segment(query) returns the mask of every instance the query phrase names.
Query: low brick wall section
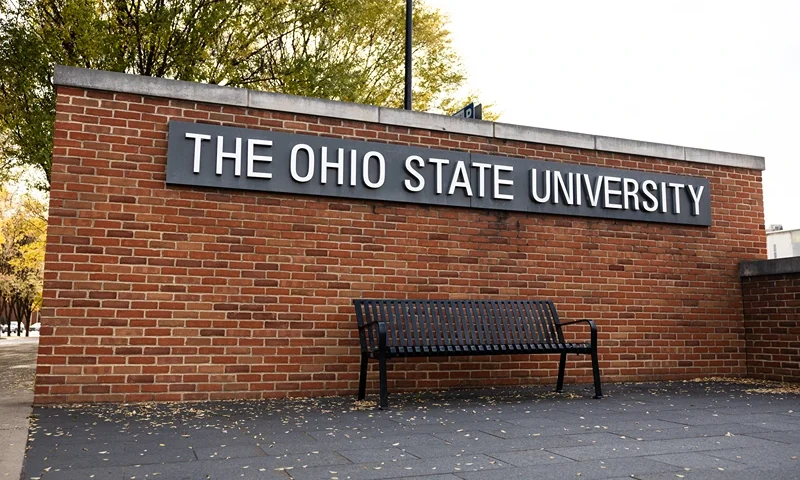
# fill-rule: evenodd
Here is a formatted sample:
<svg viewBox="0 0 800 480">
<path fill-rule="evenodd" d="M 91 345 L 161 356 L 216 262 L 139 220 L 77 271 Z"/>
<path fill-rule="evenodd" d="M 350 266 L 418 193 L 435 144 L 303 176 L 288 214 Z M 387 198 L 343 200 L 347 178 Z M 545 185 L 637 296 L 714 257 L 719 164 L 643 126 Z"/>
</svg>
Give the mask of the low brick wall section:
<svg viewBox="0 0 800 480">
<path fill-rule="evenodd" d="M 800 257 L 787 258 L 759 261 L 741 262 L 740 269 L 742 280 L 748 376 L 771 380 L 800 382 Z"/>
</svg>

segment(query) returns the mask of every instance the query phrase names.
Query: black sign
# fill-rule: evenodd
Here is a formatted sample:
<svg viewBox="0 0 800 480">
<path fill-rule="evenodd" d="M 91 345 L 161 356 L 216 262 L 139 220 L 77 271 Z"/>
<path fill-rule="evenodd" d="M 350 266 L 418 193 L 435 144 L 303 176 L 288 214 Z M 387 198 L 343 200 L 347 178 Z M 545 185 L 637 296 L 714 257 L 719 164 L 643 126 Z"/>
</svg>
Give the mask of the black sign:
<svg viewBox="0 0 800 480">
<path fill-rule="evenodd" d="M 709 180 L 702 178 L 617 169 L 371 142 L 172 121 L 169 125 L 167 183 L 172 184 L 361 199 L 514 211 L 707 226 L 711 224 Z"/>
<path fill-rule="evenodd" d="M 464 118 L 482 120 L 482 104 L 475 105 L 473 101 L 457 112 L 450 116 L 457 117 L 462 117 Z"/>
</svg>

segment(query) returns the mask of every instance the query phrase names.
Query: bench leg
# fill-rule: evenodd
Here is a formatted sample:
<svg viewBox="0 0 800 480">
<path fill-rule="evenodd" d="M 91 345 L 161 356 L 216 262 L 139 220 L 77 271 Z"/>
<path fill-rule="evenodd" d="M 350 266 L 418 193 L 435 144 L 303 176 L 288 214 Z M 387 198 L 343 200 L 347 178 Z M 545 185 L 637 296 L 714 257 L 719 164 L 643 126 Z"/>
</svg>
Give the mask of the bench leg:
<svg viewBox="0 0 800 480">
<path fill-rule="evenodd" d="M 368 355 L 362 353 L 361 358 L 360 370 L 359 387 L 358 395 L 357 400 L 364 400 L 366 391 L 366 382 L 368 362 Z"/>
<path fill-rule="evenodd" d="M 601 389 L 600 375 L 599 368 L 598 356 L 596 348 L 594 348 L 591 353 L 594 382 L 595 394 L 594 398 L 598 399 L 603 397 Z"/>
<path fill-rule="evenodd" d="M 562 392 L 563 388 L 563 383 L 565 371 L 566 359 L 567 353 L 561 353 L 560 355 L 559 370 L 557 382 L 556 392 Z"/>
<path fill-rule="evenodd" d="M 382 350 L 379 354 L 379 373 L 380 395 L 380 399 L 379 408 L 383 410 L 388 408 L 387 362 L 386 355 Z"/>
</svg>

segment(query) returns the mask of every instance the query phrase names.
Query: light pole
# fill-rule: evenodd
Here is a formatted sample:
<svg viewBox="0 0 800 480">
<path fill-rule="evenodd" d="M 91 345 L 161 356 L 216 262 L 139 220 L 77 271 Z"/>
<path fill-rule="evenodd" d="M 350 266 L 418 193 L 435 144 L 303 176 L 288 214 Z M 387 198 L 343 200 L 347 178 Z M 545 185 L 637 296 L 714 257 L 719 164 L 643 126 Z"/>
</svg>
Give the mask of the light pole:
<svg viewBox="0 0 800 480">
<path fill-rule="evenodd" d="M 407 110 L 412 110 L 412 25 L 413 15 L 412 0 L 406 0 L 406 24 L 405 47 L 405 84 L 404 107 Z"/>
</svg>

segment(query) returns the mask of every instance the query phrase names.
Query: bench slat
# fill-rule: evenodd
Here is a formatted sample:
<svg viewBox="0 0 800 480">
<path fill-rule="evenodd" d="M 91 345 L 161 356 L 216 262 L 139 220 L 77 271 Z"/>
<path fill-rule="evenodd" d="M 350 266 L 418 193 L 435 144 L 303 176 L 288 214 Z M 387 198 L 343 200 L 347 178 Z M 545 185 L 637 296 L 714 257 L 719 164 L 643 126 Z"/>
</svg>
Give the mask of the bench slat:
<svg viewBox="0 0 800 480">
<path fill-rule="evenodd" d="M 498 329 L 501 335 L 501 344 L 505 346 L 506 350 L 513 351 L 514 337 L 507 313 L 507 310 L 503 308 L 503 304 L 498 301 L 493 303 L 493 308 L 497 315 L 498 321 Z"/>
<path fill-rule="evenodd" d="M 536 313 L 539 320 L 542 331 L 545 338 L 545 343 L 548 345 L 552 345 L 556 343 L 556 339 L 553 331 L 549 328 L 548 324 L 549 318 L 547 314 L 547 309 L 546 305 L 542 302 L 536 302 Z"/>
<path fill-rule="evenodd" d="M 416 346 L 416 334 L 414 331 L 414 327 L 413 323 L 414 317 L 409 317 L 403 304 L 397 303 L 393 303 L 392 307 L 396 319 L 401 327 L 398 332 L 398 336 L 402 339 L 404 344 L 409 351 L 413 351 Z"/>
<path fill-rule="evenodd" d="M 525 317 L 519 309 L 520 305 L 519 302 L 509 302 L 508 308 L 513 318 L 515 328 L 517 343 L 520 349 L 525 349 L 526 339 L 525 326 Z"/>
<path fill-rule="evenodd" d="M 541 339 L 543 345 L 548 345 L 553 343 L 550 332 L 546 325 L 546 321 L 543 309 L 542 302 L 533 302 L 532 307 L 534 317 L 538 323 L 539 332 Z"/>
<path fill-rule="evenodd" d="M 533 343 L 540 345 L 547 343 L 547 339 L 542 327 L 537 311 L 536 301 L 528 301 L 523 303 L 522 307 L 525 312 L 528 319 L 528 324 L 531 330 L 531 338 Z"/>
<path fill-rule="evenodd" d="M 500 309 L 504 316 L 509 333 L 510 343 L 511 350 L 520 350 L 521 346 L 521 343 L 519 339 L 519 335 L 518 320 L 513 311 L 513 303 L 509 301 L 503 301 L 499 303 Z"/>
<path fill-rule="evenodd" d="M 526 342 L 532 345 L 538 345 L 542 343 L 540 334 L 536 324 L 535 317 L 531 314 L 530 302 L 520 302 L 519 308 L 523 319 L 525 323 L 526 335 Z"/>
<path fill-rule="evenodd" d="M 423 318 L 417 314 L 417 311 L 412 303 L 410 303 L 404 306 L 404 315 L 409 319 L 407 320 L 412 326 L 412 337 L 414 338 L 415 352 L 422 352 L 426 351 L 428 347 L 426 338 L 429 337 Z"/>
<path fill-rule="evenodd" d="M 459 334 L 457 329 L 442 307 L 440 302 L 436 302 L 430 301 L 429 303 L 431 310 L 435 316 L 437 318 L 441 319 L 441 323 L 442 331 L 446 338 L 444 343 L 449 347 L 447 351 L 456 351 L 455 347 L 459 344 L 457 339 Z"/>
<path fill-rule="evenodd" d="M 478 345 L 478 351 L 483 352 L 487 349 L 490 342 L 487 338 L 486 332 L 483 323 L 483 317 L 480 310 L 474 302 L 464 302 L 464 308 L 467 315 L 474 318 L 475 328 Z"/>
<path fill-rule="evenodd" d="M 494 302 L 486 302 L 485 307 L 487 312 L 488 324 L 494 338 L 493 345 L 497 346 L 500 351 L 505 350 L 501 346 L 507 343 L 505 337 L 502 333 L 501 321 L 496 311 Z"/>
<path fill-rule="evenodd" d="M 474 318 L 466 312 L 466 302 L 460 301 L 453 304 L 454 312 L 459 319 L 466 333 L 466 337 L 465 340 L 467 345 L 469 345 L 469 350 L 473 352 L 477 352 L 477 345 L 480 343 L 476 329 L 477 325 Z"/>
<path fill-rule="evenodd" d="M 410 304 L 411 308 L 410 313 L 417 317 L 420 327 L 420 343 L 425 351 L 435 352 L 438 347 L 440 336 L 436 325 L 433 318 L 424 306 L 423 302 L 415 301 Z"/>
<path fill-rule="evenodd" d="M 460 345 L 464 351 L 469 351 L 471 345 L 473 344 L 471 332 L 466 318 L 462 314 L 459 308 L 459 302 L 456 301 L 446 305 L 446 307 L 449 311 L 456 326 L 456 331 L 460 333 L 458 340 Z"/>
<path fill-rule="evenodd" d="M 551 320 L 548 325 L 553 333 L 554 337 L 555 343 L 562 344 L 564 343 L 563 334 L 561 330 L 556 328 L 556 325 L 560 323 L 557 314 L 554 304 L 550 301 L 545 302 L 548 308 L 548 313 L 550 316 Z"/>
</svg>

